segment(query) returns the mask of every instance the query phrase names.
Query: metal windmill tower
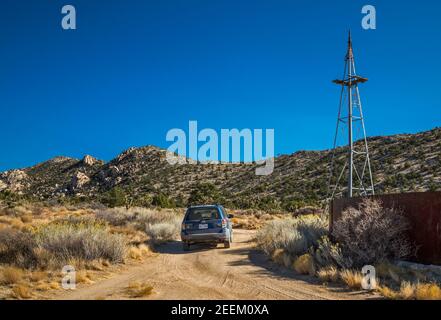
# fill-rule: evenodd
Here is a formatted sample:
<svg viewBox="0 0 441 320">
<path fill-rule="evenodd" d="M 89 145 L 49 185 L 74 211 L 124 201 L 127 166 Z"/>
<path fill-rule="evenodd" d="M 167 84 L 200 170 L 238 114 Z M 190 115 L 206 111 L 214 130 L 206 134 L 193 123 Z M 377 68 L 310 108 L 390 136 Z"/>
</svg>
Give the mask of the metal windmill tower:
<svg viewBox="0 0 441 320">
<path fill-rule="evenodd" d="M 363 115 L 358 85 L 360 83 L 364 83 L 369 79 L 361 77 L 356 74 L 351 35 L 349 30 L 348 47 L 345 62 L 344 74 L 342 80 L 334 80 L 333 82 L 341 86 L 340 102 L 331 163 L 328 187 L 328 198 L 332 199 L 338 197 L 347 196 L 345 197 L 372 195 L 374 194 L 374 187 Z M 339 151 L 343 149 L 338 146 L 338 139 L 342 132 L 343 131 L 348 140 L 346 148 L 347 153 L 346 162 L 342 161 L 342 156 L 338 157 Z M 344 186 L 344 180 L 346 180 L 347 187 Z"/>
</svg>

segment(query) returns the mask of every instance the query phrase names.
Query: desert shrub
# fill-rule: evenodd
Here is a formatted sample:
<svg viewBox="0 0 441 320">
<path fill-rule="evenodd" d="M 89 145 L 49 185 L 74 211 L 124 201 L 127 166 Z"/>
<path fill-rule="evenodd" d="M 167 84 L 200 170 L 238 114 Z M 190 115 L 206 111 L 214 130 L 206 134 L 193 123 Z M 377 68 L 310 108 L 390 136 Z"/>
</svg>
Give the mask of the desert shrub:
<svg viewBox="0 0 441 320">
<path fill-rule="evenodd" d="M 315 261 L 319 266 L 324 267 L 329 267 L 348 268 L 352 267 L 353 263 L 349 257 L 345 257 L 342 253 L 341 247 L 336 243 L 331 242 L 328 236 L 324 236 L 318 241 L 316 249 L 311 250 Z"/>
<path fill-rule="evenodd" d="M 175 208 L 176 206 L 176 204 L 173 199 L 172 199 L 165 194 L 163 193 L 159 193 L 152 198 L 152 205 L 155 206 L 162 208 Z"/>
<path fill-rule="evenodd" d="M 36 240 L 39 246 L 48 252 L 51 253 L 58 263 L 63 263 L 77 259 L 85 260 L 106 259 L 113 262 L 122 262 L 124 258 L 126 249 L 125 243 L 122 237 L 118 235 L 111 234 L 105 229 L 104 225 L 97 223 L 79 223 L 55 222 L 44 226 L 37 230 L 36 235 Z"/>
<path fill-rule="evenodd" d="M 19 231 L 12 229 L 2 229 L 0 232 L 0 263 L 7 264 L 15 265 L 19 267 L 26 268 L 34 267 L 38 264 L 38 260 L 34 250 L 37 245 L 34 238 L 30 233 Z"/>
<path fill-rule="evenodd" d="M 256 235 L 256 241 L 259 248 L 269 255 L 272 255 L 273 252 L 278 249 L 282 249 L 294 256 L 305 254 L 311 246 L 315 246 L 320 238 L 327 233 L 327 222 L 323 219 L 317 216 L 303 216 L 303 217 L 269 221 Z"/>
<path fill-rule="evenodd" d="M 167 241 L 174 240 L 178 237 L 180 230 L 180 220 L 176 220 L 173 222 L 166 222 L 154 224 L 147 224 L 145 230 L 147 234 L 153 242 L 162 242 Z"/>
<path fill-rule="evenodd" d="M 104 196 L 102 200 L 103 202 L 104 203 L 110 207 L 116 207 L 123 206 L 125 205 L 127 201 L 125 191 L 118 187 L 114 187 L 114 188 L 107 192 Z"/>
<path fill-rule="evenodd" d="M 340 220 L 336 222 L 333 231 L 333 235 L 338 243 L 341 245 L 343 255 L 352 259 L 354 267 L 360 267 L 367 264 L 373 264 L 390 259 L 398 259 L 406 257 L 412 254 L 412 247 L 406 236 L 406 232 L 409 228 L 409 224 L 407 220 L 399 211 L 394 208 L 383 208 L 381 202 L 369 199 L 365 199 L 360 203 L 358 209 L 350 208 L 344 211 Z"/>
</svg>

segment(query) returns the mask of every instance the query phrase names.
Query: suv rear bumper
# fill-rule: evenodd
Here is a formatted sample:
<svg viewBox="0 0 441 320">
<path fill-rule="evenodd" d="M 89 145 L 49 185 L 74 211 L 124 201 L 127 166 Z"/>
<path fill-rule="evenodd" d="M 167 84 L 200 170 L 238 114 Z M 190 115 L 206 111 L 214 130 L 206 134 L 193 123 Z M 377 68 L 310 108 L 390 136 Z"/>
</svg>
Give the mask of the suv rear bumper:
<svg viewBox="0 0 441 320">
<path fill-rule="evenodd" d="M 206 242 L 223 242 L 228 240 L 229 238 L 229 231 L 225 231 L 227 232 L 219 233 L 208 233 L 190 234 L 186 234 L 182 232 L 181 233 L 181 238 L 183 242 L 193 243 Z"/>
</svg>

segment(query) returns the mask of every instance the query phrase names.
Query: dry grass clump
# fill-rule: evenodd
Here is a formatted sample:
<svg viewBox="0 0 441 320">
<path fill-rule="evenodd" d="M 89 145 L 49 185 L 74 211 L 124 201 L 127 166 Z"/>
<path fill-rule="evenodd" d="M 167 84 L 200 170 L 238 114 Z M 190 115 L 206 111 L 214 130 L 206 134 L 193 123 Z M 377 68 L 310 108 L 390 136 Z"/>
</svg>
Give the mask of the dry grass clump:
<svg viewBox="0 0 441 320">
<path fill-rule="evenodd" d="M 27 286 L 23 284 L 17 284 L 19 285 L 15 285 L 12 289 L 12 297 L 18 299 L 28 299 L 32 298 L 32 294 L 30 288 Z"/>
<path fill-rule="evenodd" d="M 360 290 L 362 289 L 362 285 L 363 275 L 358 271 L 347 269 L 340 271 L 340 277 L 343 282 L 351 289 L 356 290 Z"/>
<path fill-rule="evenodd" d="M 26 224 L 27 223 L 31 223 L 33 220 L 32 216 L 30 215 L 24 215 L 20 217 L 21 221 Z"/>
<path fill-rule="evenodd" d="M 31 272 L 29 276 L 29 280 L 32 282 L 38 282 L 48 278 L 47 272 L 41 271 L 33 271 L 35 272 Z"/>
<path fill-rule="evenodd" d="M 416 287 L 415 292 L 415 296 L 417 300 L 441 300 L 441 289 L 437 284 L 431 283 L 433 284 L 417 284 Z"/>
<path fill-rule="evenodd" d="M 24 275 L 24 271 L 21 269 L 14 267 L 6 267 L 1 271 L 0 278 L 0 284 L 6 285 L 10 285 L 18 283 L 23 279 Z"/>
<path fill-rule="evenodd" d="M 317 274 L 318 277 L 321 281 L 326 282 L 330 282 L 334 283 L 339 281 L 340 280 L 340 276 L 339 271 L 336 267 L 332 266 L 324 268 L 323 268 L 318 271 Z"/>
<path fill-rule="evenodd" d="M 309 254 L 304 254 L 297 258 L 292 265 L 294 269 L 297 273 L 304 274 L 314 275 L 315 273 L 315 268 L 313 259 L 311 255 Z"/>
<path fill-rule="evenodd" d="M 406 236 L 406 232 L 409 228 L 409 224 L 406 218 L 396 209 L 383 207 L 381 202 L 370 199 L 364 199 L 359 205 L 357 209 L 353 208 L 349 208 L 342 213 L 341 219 L 336 222 L 333 229 L 333 234 L 336 240 L 341 246 L 343 255 L 349 257 L 353 262 L 353 267 L 361 267 L 365 265 L 377 263 L 391 259 L 400 259 L 413 254 L 413 249 Z"/>
<path fill-rule="evenodd" d="M 92 279 L 92 275 L 88 272 L 84 270 L 82 270 L 77 272 L 76 273 L 76 283 L 80 284 L 81 283 L 88 284 L 93 283 Z"/>
<path fill-rule="evenodd" d="M 381 286 L 376 289 L 380 294 L 389 299 L 414 300 L 441 300 L 441 289 L 438 284 L 432 283 L 419 283 L 413 284 L 409 282 L 405 281 L 401 283 L 400 289 L 396 291 L 386 286 Z"/>
<path fill-rule="evenodd" d="M 146 297 L 152 294 L 153 292 L 153 287 L 147 283 L 133 282 L 131 283 L 130 283 L 126 290 L 127 293 L 130 297 L 135 298 L 139 298 Z"/>
<path fill-rule="evenodd" d="M 327 233 L 327 221 L 317 216 L 304 216 L 297 218 L 292 218 L 280 220 L 273 220 L 266 224 L 256 235 L 257 246 L 267 254 L 271 256 L 276 249 L 281 249 L 293 256 L 298 256 L 307 252 L 311 246 L 315 246 L 320 238 Z"/>
<path fill-rule="evenodd" d="M 150 255 L 151 253 L 151 251 L 149 247 L 143 244 L 142 244 L 138 246 L 133 246 L 129 248 L 128 253 L 128 255 L 131 259 L 140 260 L 145 256 Z"/>
<path fill-rule="evenodd" d="M 399 296 L 401 299 L 408 300 L 412 299 L 415 297 L 415 293 L 416 289 L 415 285 L 409 282 L 405 281 L 403 282 L 402 282 L 400 287 Z"/>
<path fill-rule="evenodd" d="M 387 299 L 394 300 L 398 299 L 399 297 L 399 293 L 390 288 L 386 286 L 378 286 L 376 289 L 377 292 Z"/>
</svg>

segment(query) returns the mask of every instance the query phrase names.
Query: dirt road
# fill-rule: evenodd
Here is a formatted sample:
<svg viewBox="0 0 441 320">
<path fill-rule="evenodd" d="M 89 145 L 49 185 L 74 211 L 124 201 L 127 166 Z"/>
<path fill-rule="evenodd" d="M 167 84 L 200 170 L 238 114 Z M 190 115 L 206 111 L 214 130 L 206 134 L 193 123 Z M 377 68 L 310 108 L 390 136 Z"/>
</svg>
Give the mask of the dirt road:
<svg viewBox="0 0 441 320">
<path fill-rule="evenodd" d="M 59 299 L 127 299 L 125 292 L 128 285 L 131 281 L 146 282 L 154 286 L 154 293 L 145 299 L 305 299 L 363 299 L 373 297 L 363 293 L 348 292 L 340 288 L 328 288 L 323 286 L 310 276 L 301 276 L 291 271 L 276 265 L 261 253 L 255 250 L 251 241 L 253 231 L 235 230 L 235 241 L 230 249 L 225 249 L 220 244 L 216 249 L 205 246 L 196 246 L 189 252 L 184 252 L 181 248 L 181 243 L 177 241 L 160 246 L 156 249 L 161 253 L 156 256 L 147 259 L 142 265 L 132 266 L 123 272 L 112 277 L 93 284 L 78 288 L 74 291 L 62 292 L 52 298 Z"/>
</svg>

